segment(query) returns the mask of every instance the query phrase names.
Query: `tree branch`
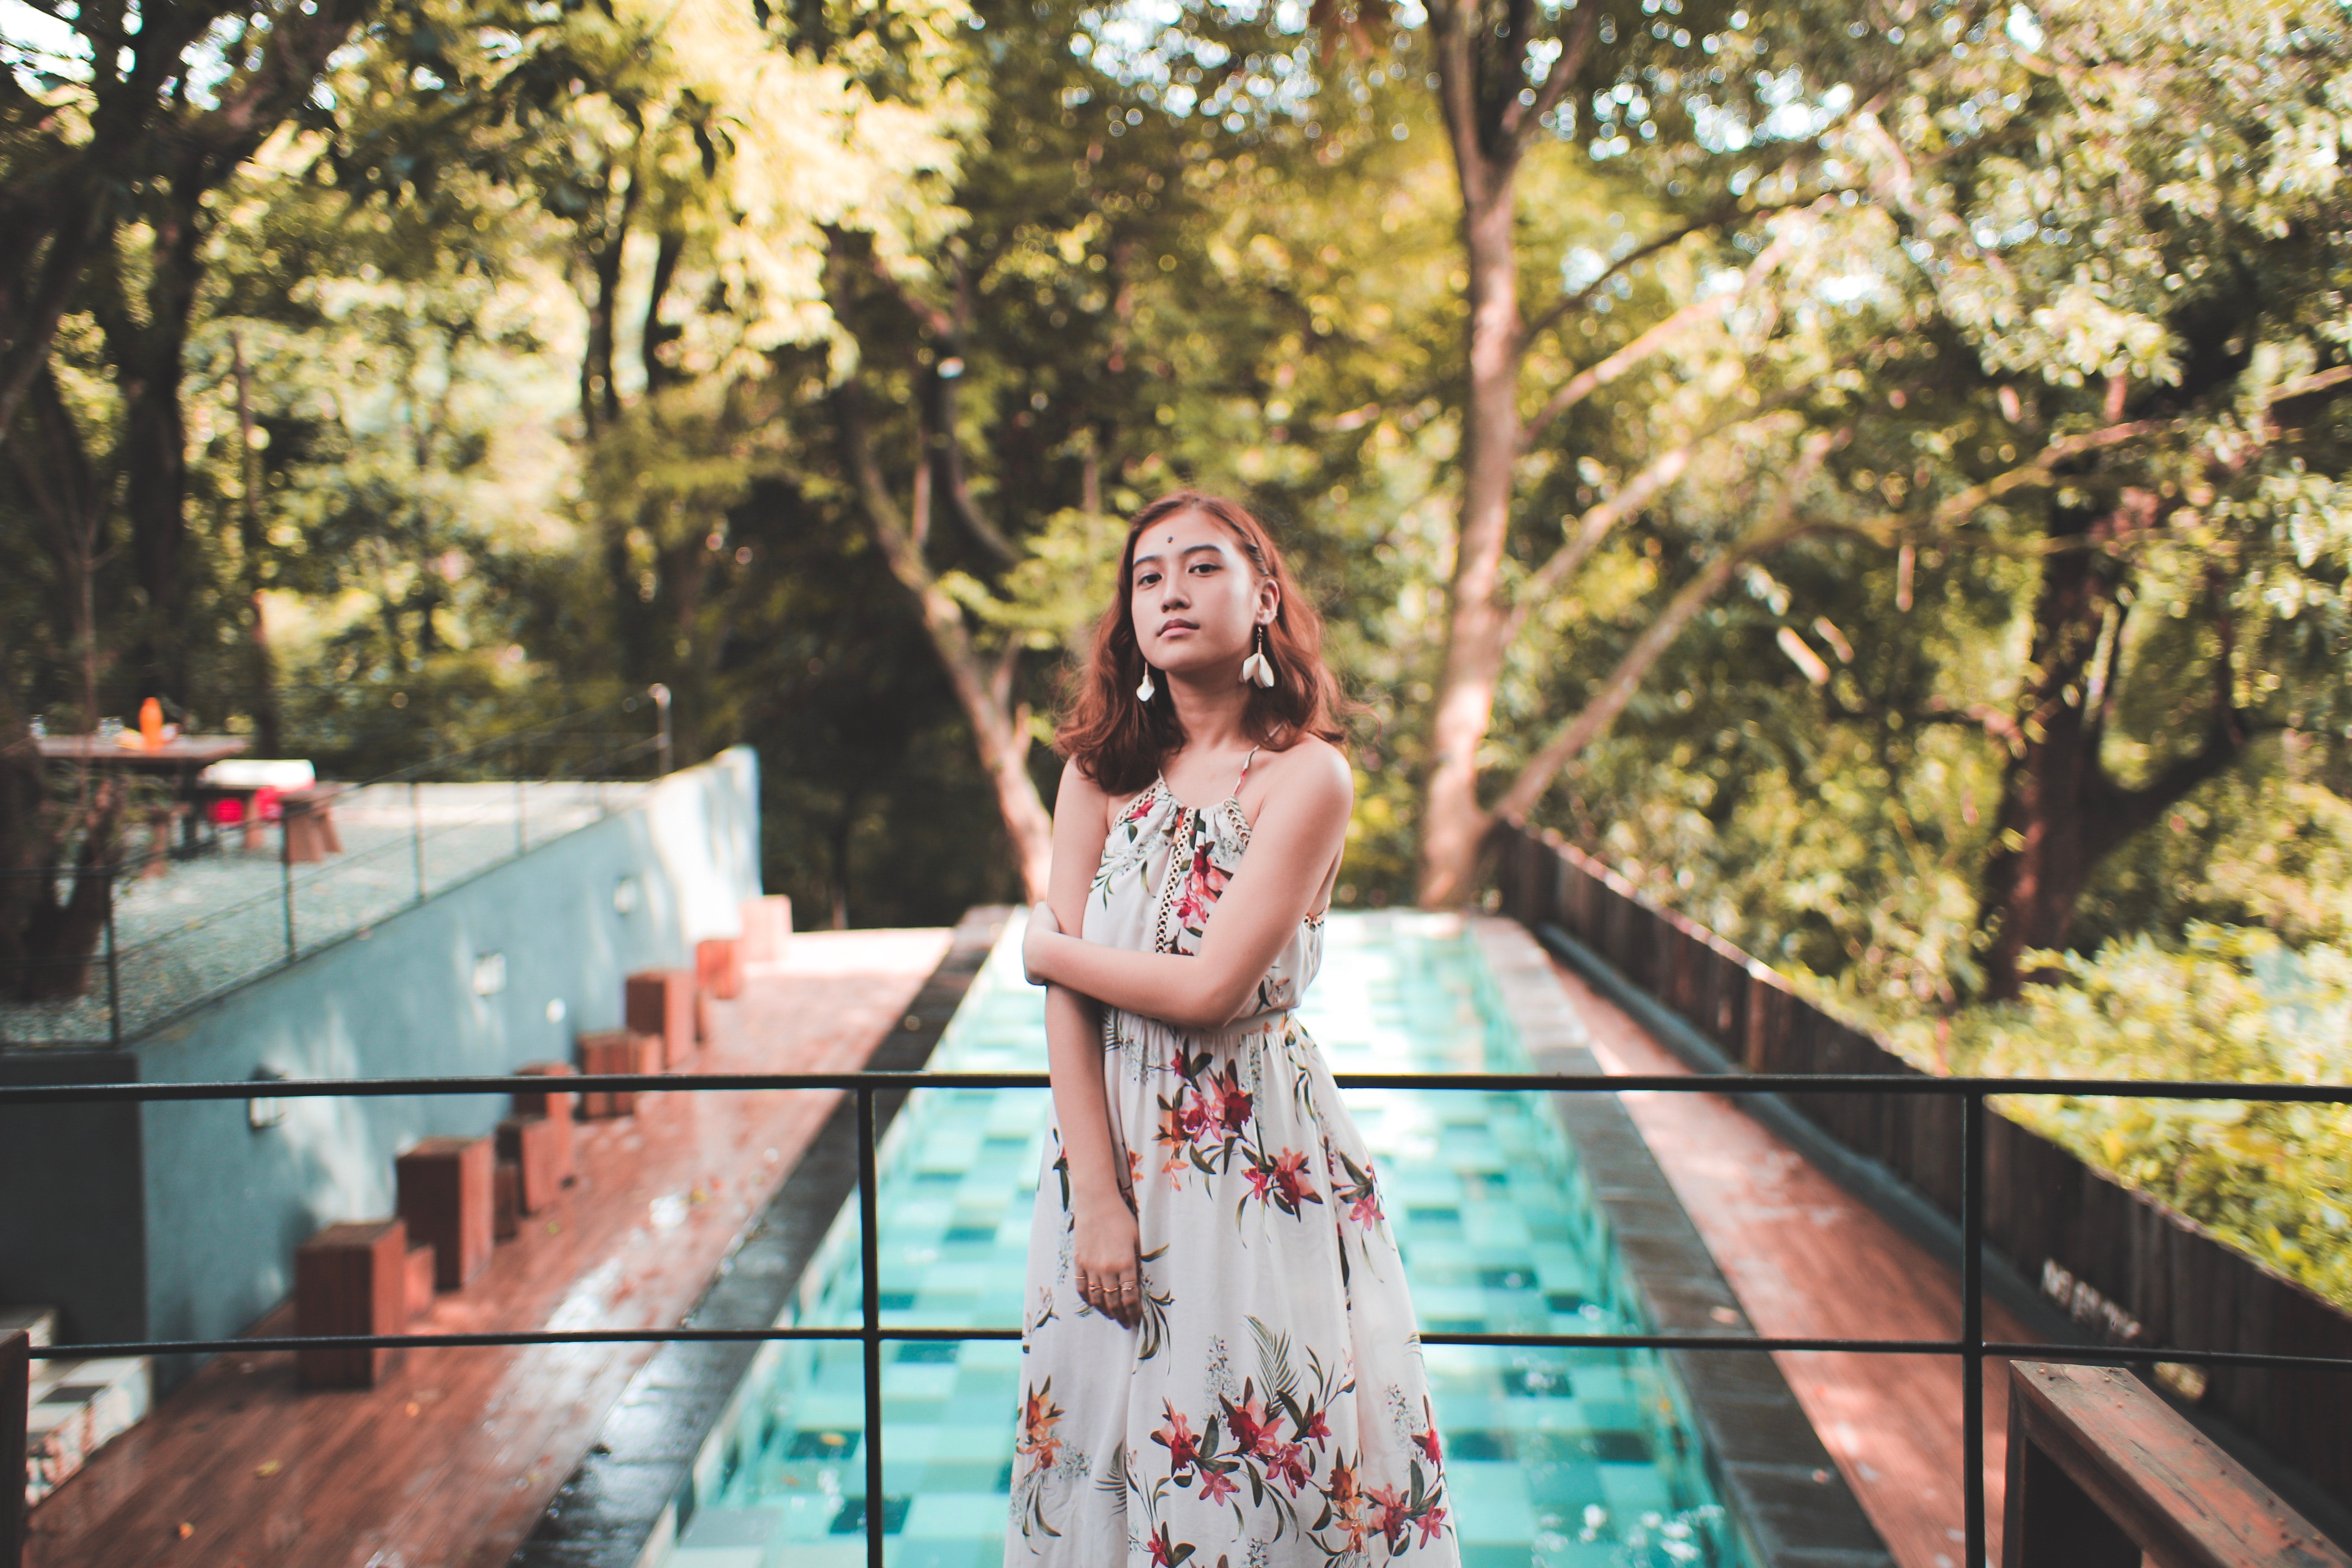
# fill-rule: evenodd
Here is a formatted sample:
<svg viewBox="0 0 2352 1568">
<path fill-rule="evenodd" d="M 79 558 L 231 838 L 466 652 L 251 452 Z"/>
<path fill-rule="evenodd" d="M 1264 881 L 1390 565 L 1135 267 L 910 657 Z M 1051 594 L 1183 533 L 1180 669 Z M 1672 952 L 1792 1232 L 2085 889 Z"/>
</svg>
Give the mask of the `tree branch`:
<svg viewBox="0 0 2352 1568">
<path fill-rule="evenodd" d="M 1685 443 L 1660 455 L 1606 500 L 1587 510 L 1577 521 L 1576 531 L 1519 585 L 1503 638 L 1506 647 L 1515 642 L 1538 603 L 1570 578 L 1617 525 L 1677 480 L 1699 450 L 1718 437 L 1750 424 L 1809 394 L 1811 384 L 1779 394 L 1759 407 L 1717 424 Z"/>
<path fill-rule="evenodd" d="M 1685 333 L 1723 316 L 1733 303 L 1778 265 L 1792 245 L 1789 236 L 1775 237 L 1746 269 L 1738 286 L 1687 304 L 1658 322 L 1597 363 L 1569 380 L 1523 427 L 1519 443 L 1522 455 L 1532 449 L 1535 440 L 1549 425 L 1581 401 L 1621 377 Z"/>
<path fill-rule="evenodd" d="M 1557 731 L 1523 768 L 1486 816 L 1521 824 L 1562 767 L 1606 731 L 1686 625 L 1748 561 L 1810 531 L 1809 525 L 1790 523 L 1801 497 L 1829 453 L 1848 432 L 1817 432 L 1807 439 L 1798 462 L 1789 473 L 1772 513 L 1684 584 L 1631 647 L 1584 707 Z"/>
<path fill-rule="evenodd" d="M 1515 95 L 1506 104 L 1498 125 L 1507 157 L 1517 159 L 1534 130 L 1557 108 L 1581 70 L 1597 26 L 1600 7 L 1591 5 L 1579 9 L 1568 31 L 1561 37 L 1562 52 L 1537 89 L 1532 104 L 1522 104 Z"/>
</svg>

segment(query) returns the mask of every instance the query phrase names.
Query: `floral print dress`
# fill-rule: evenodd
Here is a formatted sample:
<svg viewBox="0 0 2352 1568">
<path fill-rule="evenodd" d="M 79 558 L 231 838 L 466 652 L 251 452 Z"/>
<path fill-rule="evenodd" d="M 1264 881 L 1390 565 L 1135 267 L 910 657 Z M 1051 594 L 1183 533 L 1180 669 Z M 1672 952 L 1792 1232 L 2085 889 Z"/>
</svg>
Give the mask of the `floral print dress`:
<svg viewBox="0 0 2352 1568">
<path fill-rule="evenodd" d="M 1374 1167 L 1317 1047 L 1291 1013 L 1319 963 L 1321 917 L 1307 920 L 1259 983 L 1254 1014 L 1215 1031 L 1190 1030 L 1106 1007 L 1103 1065 L 1115 1156 L 1124 1154 L 1142 1249 L 1141 1321 L 1131 1331 L 1093 1310 L 1076 1291 L 1069 1182 L 1057 1126 L 1046 1146 L 1027 1261 L 1019 1422 L 1006 1564 L 1076 1568 L 1363 1568 L 1394 1562 L 1441 1568 L 1459 1561 L 1419 1338 L 1396 1244 L 1382 1213 Z M 1183 807 L 1160 779 L 1118 812 L 1091 889 L 1082 934 L 1089 941 L 1141 951 L 1192 954 L 1249 843 L 1250 826 L 1233 795 L 1204 811 Z"/>
</svg>

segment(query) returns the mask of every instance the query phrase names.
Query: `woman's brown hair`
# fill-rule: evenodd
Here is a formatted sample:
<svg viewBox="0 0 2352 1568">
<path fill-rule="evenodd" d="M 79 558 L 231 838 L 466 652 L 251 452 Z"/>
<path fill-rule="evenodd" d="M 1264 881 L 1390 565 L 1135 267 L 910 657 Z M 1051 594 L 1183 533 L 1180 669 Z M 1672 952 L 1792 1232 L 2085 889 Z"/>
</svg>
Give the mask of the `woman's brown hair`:
<svg viewBox="0 0 2352 1568">
<path fill-rule="evenodd" d="M 1134 695 L 1146 668 L 1133 628 L 1131 603 L 1135 544 L 1143 529 L 1181 513 L 1198 511 L 1232 532 L 1260 577 L 1273 581 L 1280 591 L 1276 617 L 1266 628 L 1265 651 L 1277 676 L 1273 688 L 1250 687 L 1243 726 L 1253 741 L 1272 750 L 1285 750 L 1307 734 L 1338 744 L 1345 738 L 1339 720 L 1348 705 L 1322 656 L 1322 618 L 1297 584 L 1264 525 L 1244 507 L 1223 498 L 1181 489 L 1151 501 L 1132 518 L 1123 544 L 1114 599 L 1097 622 L 1086 664 L 1071 682 L 1055 738 L 1055 747 L 1103 790 L 1116 795 L 1140 789 L 1153 779 L 1166 756 L 1186 739 L 1164 684 L 1149 704 Z"/>
</svg>

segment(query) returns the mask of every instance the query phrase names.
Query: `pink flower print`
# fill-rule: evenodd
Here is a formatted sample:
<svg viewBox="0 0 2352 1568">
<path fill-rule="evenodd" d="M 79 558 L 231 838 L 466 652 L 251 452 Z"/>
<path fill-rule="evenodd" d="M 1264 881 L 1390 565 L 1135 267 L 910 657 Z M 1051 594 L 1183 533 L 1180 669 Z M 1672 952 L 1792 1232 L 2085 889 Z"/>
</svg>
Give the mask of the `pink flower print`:
<svg viewBox="0 0 2352 1568">
<path fill-rule="evenodd" d="M 1433 1468 L 1442 1464 L 1442 1439 L 1438 1429 L 1433 1425 L 1413 1438 Z"/>
<path fill-rule="evenodd" d="M 1278 1417 L 1268 1419 L 1260 1400 L 1248 1396 L 1249 1389 L 1245 1383 L 1244 1401 L 1238 1405 L 1229 1399 L 1223 1401 L 1237 1454 L 1270 1458 L 1277 1447 L 1276 1426 Z"/>
<path fill-rule="evenodd" d="M 1442 1532 L 1446 1516 L 1446 1510 L 1441 1506 L 1431 1506 L 1415 1522 L 1422 1532 L 1420 1544 L 1426 1547 Z"/>
<path fill-rule="evenodd" d="M 1180 923 L 1196 929 L 1205 924 L 1227 880 L 1226 873 L 1213 863 L 1209 843 L 1203 842 L 1196 846 L 1192 868 L 1176 904 L 1175 912 Z"/>
<path fill-rule="evenodd" d="M 1295 1498 L 1312 1479 L 1306 1463 L 1306 1449 L 1299 1443 L 1286 1443 L 1279 1446 L 1270 1457 L 1268 1468 L 1273 1479 L 1279 1480 Z"/>
<path fill-rule="evenodd" d="M 1139 796 L 1121 819 L 1125 823 L 1132 823 L 1139 820 L 1150 812 L 1153 800 L 1154 792 L 1148 790 Z"/>
<path fill-rule="evenodd" d="M 1170 1449 L 1171 1474 L 1181 1479 L 1184 1472 L 1192 1468 L 1199 1459 L 1198 1436 L 1190 1430 L 1188 1416 L 1173 1411 L 1172 1405 L 1163 1402 L 1164 1427 L 1151 1434 L 1153 1440 Z"/>
<path fill-rule="evenodd" d="M 1320 1196 L 1303 1180 L 1307 1158 L 1303 1152 L 1286 1150 L 1276 1158 L 1273 1173 L 1274 1184 L 1287 1206 L 1294 1209 L 1303 1202 L 1320 1202 Z"/>
<path fill-rule="evenodd" d="M 1387 1540 L 1391 1552 L 1394 1552 L 1402 1546 L 1405 1531 L 1410 1521 L 1409 1501 L 1391 1486 L 1368 1489 L 1366 1496 L 1378 1510 L 1376 1526 Z"/>
<path fill-rule="evenodd" d="M 1179 1130 L 1187 1140 L 1197 1143 L 1204 1141 L 1214 1126 L 1214 1118 L 1208 1103 L 1197 1091 L 1188 1091 L 1179 1114 Z"/>
<path fill-rule="evenodd" d="M 1253 1098 L 1240 1083 L 1237 1065 L 1229 1063 L 1223 1073 L 1211 1081 L 1212 1105 L 1217 1124 L 1226 1134 L 1238 1134 L 1245 1129 L 1252 1114 Z"/>
<path fill-rule="evenodd" d="M 1330 1434 L 1324 1411 L 1320 1409 L 1310 1409 L 1305 1422 L 1300 1427 L 1297 1435 L 1302 1441 L 1320 1444 L 1328 1440 Z"/>
<path fill-rule="evenodd" d="M 1225 1474 L 1218 1471 L 1203 1470 L 1200 1477 L 1202 1500 L 1212 1504 L 1220 1503 L 1238 1490 L 1236 1484 Z"/>
<path fill-rule="evenodd" d="M 1273 1174 L 1272 1167 L 1261 1165 L 1252 1165 L 1245 1170 L 1245 1174 L 1255 1198 L 1262 1202 L 1268 1198 Z"/>
</svg>

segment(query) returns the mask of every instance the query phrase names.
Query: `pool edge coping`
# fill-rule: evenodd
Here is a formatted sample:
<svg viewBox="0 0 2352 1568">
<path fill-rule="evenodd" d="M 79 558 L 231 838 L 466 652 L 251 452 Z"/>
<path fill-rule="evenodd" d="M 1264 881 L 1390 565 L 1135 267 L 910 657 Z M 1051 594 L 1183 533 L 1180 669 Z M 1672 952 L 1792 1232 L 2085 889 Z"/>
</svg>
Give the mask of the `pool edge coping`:
<svg viewBox="0 0 2352 1568">
<path fill-rule="evenodd" d="M 1684 1389 L 1706 1445 L 1706 1467 L 1761 1568 L 1895 1568 L 1895 1561 L 1770 1355 L 1751 1351 L 1719 1354 L 1671 1351 L 1663 1353 Z M 1753 1335 L 1755 1329 L 1617 1094 L 1553 1094 L 1554 1107 L 1579 1155 L 1654 1332 Z M 1519 921 L 1497 915 L 1476 915 L 1467 924 L 1535 1071 L 1581 1077 L 1605 1077 L 1543 946 Z"/>
</svg>

